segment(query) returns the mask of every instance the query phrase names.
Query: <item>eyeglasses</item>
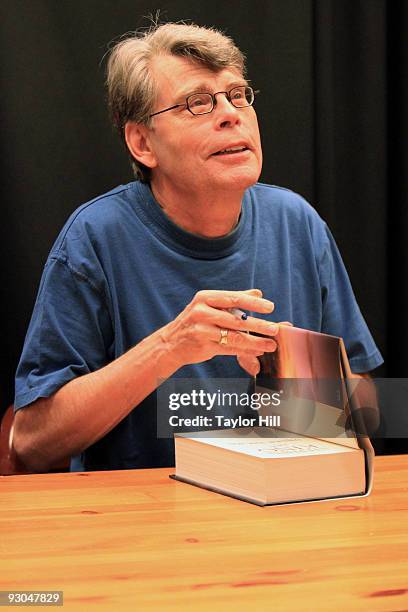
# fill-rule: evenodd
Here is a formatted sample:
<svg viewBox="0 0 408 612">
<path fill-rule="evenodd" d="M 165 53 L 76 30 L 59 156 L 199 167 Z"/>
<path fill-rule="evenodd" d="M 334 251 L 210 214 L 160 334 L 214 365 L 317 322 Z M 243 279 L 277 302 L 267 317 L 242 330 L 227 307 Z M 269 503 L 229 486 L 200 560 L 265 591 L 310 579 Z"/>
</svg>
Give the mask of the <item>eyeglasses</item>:
<svg viewBox="0 0 408 612">
<path fill-rule="evenodd" d="M 259 93 L 259 90 L 255 91 L 249 86 L 237 86 L 228 91 L 221 91 L 213 94 L 209 93 L 195 93 L 186 97 L 186 102 L 181 104 L 177 104 L 165 109 L 149 115 L 149 118 L 176 108 L 184 106 L 193 115 L 204 115 L 212 112 L 217 103 L 216 96 L 219 94 L 224 94 L 229 102 L 236 108 L 243 108 L 253 105 L 255 94 Z"/>
</svg>

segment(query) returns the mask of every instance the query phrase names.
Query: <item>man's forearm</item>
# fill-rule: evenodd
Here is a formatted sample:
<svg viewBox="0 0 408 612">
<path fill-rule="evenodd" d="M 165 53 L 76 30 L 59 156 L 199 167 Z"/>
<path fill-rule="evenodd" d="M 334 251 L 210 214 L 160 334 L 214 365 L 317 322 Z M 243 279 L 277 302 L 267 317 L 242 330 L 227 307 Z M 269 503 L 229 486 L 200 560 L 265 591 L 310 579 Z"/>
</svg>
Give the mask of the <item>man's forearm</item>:
<svg viewBox="0 0 408 612">
<path fill-rule="evenodd" d="M 200 291 L 175 319 L 146 338 L 122 356 L 99 370 L 70 381 L 51 397 L 37 400 L 34 404 L 17 412 L 15 422 L 14 448 L 21 459 L 31 469 L 41 471 L 51 467 L 53 463 L 84 450 L 104 436 L 153 391 L 157 388 L 160 381 L 167 378 L 184 365 L 206 361 L 217 355 L 242 355 L 250 358 L 276 349 L 276 342 L 264 334 L 277 335 L 278 325 L 251 316 L 245 320 L 239 319 L 230 312 L 230 308 L 242 308 L 246 310 L 264 313 L 273 311 L 273 303 L 263 299 L 258 289 L 238 292 L 222 291 Z M 220 342 L 220 329 L 229 336 L 227 344 Z M 255 337 L 246 331 L 262 333 L 263 337 Z"/>
<path fill-rule="evenodd" d="M 72 380 L 50 397 L 37 400 L 33 405 L 25 407 L 16 413 L 14 431 L 14 447 L 17 454 L 28 468 L 37 471 L 47 470 L 56 462 L 79 453 L 105 435 L 158 386 L 160 379 L 165 379 L 177 369 L 163 337 L 162 328 L 142 341 L 119 358 L 99 370 Z"/>
</svg>

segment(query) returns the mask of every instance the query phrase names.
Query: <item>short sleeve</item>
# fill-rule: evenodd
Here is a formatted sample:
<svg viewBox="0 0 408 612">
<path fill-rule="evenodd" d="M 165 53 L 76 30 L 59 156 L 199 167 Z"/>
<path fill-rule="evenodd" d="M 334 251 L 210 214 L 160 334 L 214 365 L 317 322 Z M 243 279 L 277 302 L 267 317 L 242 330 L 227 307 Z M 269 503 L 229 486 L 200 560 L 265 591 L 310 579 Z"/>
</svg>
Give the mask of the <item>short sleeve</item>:
<svg viewBox="0 0 408 612">
<path fill-rule="evenodd" d="M 111 360 L 110 355 L 113 339 L 113 330 L 106 299 L 89 278 L 71 266 L 67 259 L 51 257 L 45 267 L 38 294 L 16 375 L 15 409 L 17 409 L 33 402 L 40 397 L 48 397 L 72 379 L 96 370 L 104 366 Z"/>
<path fill-rule="evenodd" d="M 319 269 L 322 291 L 322 332 L 342 337 L 344 341 L 352 371 L 359 373 L 367 372 L 376 368 L 384 361 L 375 344 L 355 298 L 350 281 L 336 244 L 330 230 L 325 226 L 326 237 L 323 255 L 320 262 Z"/>
</svg>

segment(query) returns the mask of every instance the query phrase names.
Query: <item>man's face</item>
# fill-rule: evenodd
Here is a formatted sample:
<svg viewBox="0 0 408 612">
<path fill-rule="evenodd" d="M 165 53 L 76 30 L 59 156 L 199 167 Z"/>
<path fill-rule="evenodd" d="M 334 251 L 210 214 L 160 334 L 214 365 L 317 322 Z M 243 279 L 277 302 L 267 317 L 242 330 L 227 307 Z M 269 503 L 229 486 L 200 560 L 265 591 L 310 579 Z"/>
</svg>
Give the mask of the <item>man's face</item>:
<svg viewBox="0 0 408 612">
<path fill-rule="evenodd" d="M 186 107 L 180 107 L 154 117 L 152 125 L 148 132 L 150 145 L 154 154 L 156 165 L 153 169 L 152 182 L 159 181 L 162 193 L 166 188 L 193 193 L 198 193 L 242 191 L 257 181 L 261 172 L 262 156 L 260 137 L 256 114 L 253 107 L 235 108 L 223 93 L 216 96 L 217 104 L 211 113 L 203 115 L 192 115 Z M 184 103 L 186 96 L 198 92 L 214 93 L 229 90 L 238 85 L 245 85 L 246 81 L 236 69 L 225 69 L 216 73 L 184 58 L 169 56 L 155 58 L 153 69 L 158 86 L 158 99 L 152 112 L 159 111 L 175 104 Z M 232 147 L 242 147 L 243 151 L 218 154 L 219 152 Z"/>
</svg>

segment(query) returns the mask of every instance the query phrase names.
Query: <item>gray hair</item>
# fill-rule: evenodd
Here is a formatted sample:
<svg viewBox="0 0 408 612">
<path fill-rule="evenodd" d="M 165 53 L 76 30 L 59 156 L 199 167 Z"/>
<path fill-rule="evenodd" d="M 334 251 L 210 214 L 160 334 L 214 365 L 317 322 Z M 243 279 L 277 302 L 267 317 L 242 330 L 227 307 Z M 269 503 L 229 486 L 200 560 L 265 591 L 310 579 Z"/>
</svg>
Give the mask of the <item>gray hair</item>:
<svg viewBox="0 0 408 612">
<path fill-rule="evenodd" d="M 107 65 L 107 78 L 108 102 L 112 120 L 125 144 L 125 124 L 130 121 L 150 126 L 151 122 L 149 116 L 153 111 L 158 92 L 151 69 L 152 59 L 158 55 L 173 55 L 187 58 L 215 72 L 220 71 L 225 68 L 234 68 L 245 75 L 245 57 L 230 38 L 216 29 L 198 26 L 194 24 L 167 23 L 162 25 L 155 25 L 148 30 L 137 31 L 126 35 L 110 50 Z M 131 161 L 134 173 L 139 180 L 147 183 L 150 179 L 150 169 L 140 163 L 131 156 Z"/>
</svg>

